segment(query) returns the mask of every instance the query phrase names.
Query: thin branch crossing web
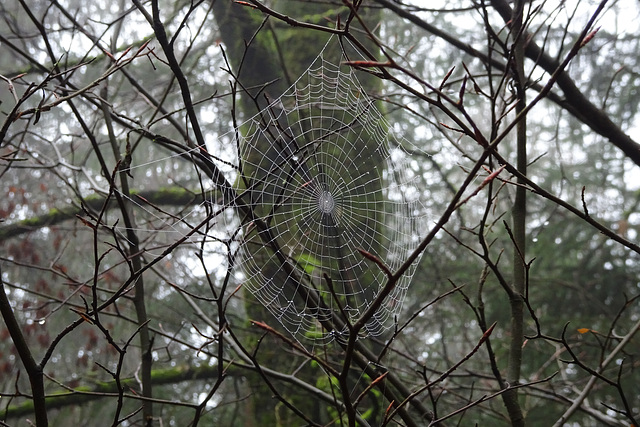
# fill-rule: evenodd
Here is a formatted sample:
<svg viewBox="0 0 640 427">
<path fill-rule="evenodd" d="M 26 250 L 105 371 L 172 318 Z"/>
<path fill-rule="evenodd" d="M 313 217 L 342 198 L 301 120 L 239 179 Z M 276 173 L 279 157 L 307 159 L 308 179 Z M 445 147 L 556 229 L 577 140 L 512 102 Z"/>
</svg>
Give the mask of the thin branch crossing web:
<svg viewBox="0 0 640 427">
<path fill-rule="evenodd" d="M 350 332 L 349 325 L 358 321 L 374 302 L 388 281 L 388 273 L 396 270 L 417 247 L 427 228 L 408 154 L 381 113 L 375 100 L 367 95 L 352 69 L 329 62 L 322 53 L 296 83 L 254 117 L 238 127 L 239 146 L 237 187 L 240 196 L 237 200 L 242 226 L 237 235 L 239 243 L 235 259 L 235 277 L 299 340 L 325 341 L 346 338 Z M 415 268 L 415 263 L 398 281 L 379 307 L 358 332 L 359 336 L 377 336 L 393 325 L 394 319 L 400 310 Z"/>
</svg>

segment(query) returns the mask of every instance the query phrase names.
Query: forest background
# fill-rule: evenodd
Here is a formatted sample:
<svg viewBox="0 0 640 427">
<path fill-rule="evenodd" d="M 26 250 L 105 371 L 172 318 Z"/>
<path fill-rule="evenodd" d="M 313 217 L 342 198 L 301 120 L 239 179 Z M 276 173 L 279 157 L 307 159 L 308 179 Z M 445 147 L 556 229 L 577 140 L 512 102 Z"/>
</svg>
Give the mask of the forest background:
<svg viewBox="0 0 640 427">
<path fill-rule="evenodd" d="M 631 0 L 606 1 L 484 0 L 429 2 L 385 0 L 301 1 L 47 1 L 11 0 L 0 3 L 0 270 L 0 425 L 233 425 L 237 426 L 348 425 L 637 426 L 640 415 L 640 246 L 640 120 L 640 6 Z M 376 124 L 390 135 L 344 141 L 360 153 L 384 153 L 392 143 L 407 156 L 401 168 L 412 177 L 411 187 L 399 187 L 400 193 L 414 193 L 420 209 L 408 214 L 427 220 L 402 262 L 389 267 L 384 253 L 361 252 L 368 285 L 357 293 L 367 302 L 355 317 L 347 312 L 339 295 L 331 293 L 334 310 L 326 317 L 313 317 L 320 303 L 307 295 L 304 305 L 317 329 L 336 339 L 315 341 L 311 328 L 298 335 L 260 303 L 259 276 L 247 277 L 233 265 L 248 259 L 287 272 L 285 280 L 319 286 L 332 282 L 308 258 L 298 275 L 300 258 L 265 259 L 275 246 L 291 242 L 284 232 L 264 244 L 237 246 L 253 227 L 269 232 L 268 214 L 286 203 L 253 198 L 256 186 L 266 185 L 272 145 L 246 155 L 243 123 L 282 95 L 321 54 L 327 68 L 385 116 Z M 348 188 L 371 166 L 347 150 L 329 154 Z M 365 211 L 375 216 L 374 236 L 391 241 L 395 227 L 385 207 Z M 388 292 L 395 298 L 384 332 L 360 334 L 381 312 L 365 308 L 389 305 Z M 380 186 L 360 197 L 395 197 L 384 189 L 392 169 L 383 169 Z M 275 152 L 288 162 L 297 159 L 292 153 Z"/>
</svg>

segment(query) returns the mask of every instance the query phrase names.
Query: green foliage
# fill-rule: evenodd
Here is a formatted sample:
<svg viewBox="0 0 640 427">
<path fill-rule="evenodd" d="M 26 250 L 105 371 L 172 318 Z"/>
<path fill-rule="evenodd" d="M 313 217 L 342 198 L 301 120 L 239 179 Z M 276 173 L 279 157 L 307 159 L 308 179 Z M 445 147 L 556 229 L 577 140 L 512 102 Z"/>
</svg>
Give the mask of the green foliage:
<svg viewBox="0 0 640 427">
<path fill-rule="evenodd" d="M 314 271 L 318 268 L 322 266 L 321 262 L 311 254 L 303 253 L 298 255 L 296 260 L 302 267 L 305 272 L 309 275 L 313 275 Z"/>
</svg>

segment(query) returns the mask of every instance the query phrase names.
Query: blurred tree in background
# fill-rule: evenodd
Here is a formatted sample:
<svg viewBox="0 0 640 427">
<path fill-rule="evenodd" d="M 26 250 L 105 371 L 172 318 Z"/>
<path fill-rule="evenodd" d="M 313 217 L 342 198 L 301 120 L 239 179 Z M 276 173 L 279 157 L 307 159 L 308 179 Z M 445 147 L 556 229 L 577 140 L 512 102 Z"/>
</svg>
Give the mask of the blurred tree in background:
<svg viewBox="0 0 640 427">
<path fill-rule="evenodd" d="M 572 0 L 563 2 L 489 0 L 429 2 L 387 0 L 301 1 L 132 1 L 99 2 L 11 0 L 0 4 L 0 241 L 0 313 L 0 420 L 3 425 L 279 425 L 497 425 L 638 426 L 640 403 L 640 267 L 638 233 L 640 228 L 639 9 L 637 2 Z M 264 215 L 238 177 L 242 159 L 234 129 L 281 95 L 318 56 L 331 36 L 349 51 L 348 62 L 335 50 L 335 65 L 353 71 L 404 144 L 429 227 L 416 252 L 422 255 L 400 313 L 388 331 L 376 337 L 358 338 L 356 333 L 323 345 L 303 346 L 256 300 L 233 269 L 242 221 L 260 225 Z M 328 332 L 359 323 L 338 311 L 329 319 L 315 319 Z M 384 268 L 382 260 L 370 257 L 371 275 Z M 385 286 L 392 290 L 399 279 L 391 270 Z M 360 149 L 375 153 L 375 140 Z"/>
</svg>

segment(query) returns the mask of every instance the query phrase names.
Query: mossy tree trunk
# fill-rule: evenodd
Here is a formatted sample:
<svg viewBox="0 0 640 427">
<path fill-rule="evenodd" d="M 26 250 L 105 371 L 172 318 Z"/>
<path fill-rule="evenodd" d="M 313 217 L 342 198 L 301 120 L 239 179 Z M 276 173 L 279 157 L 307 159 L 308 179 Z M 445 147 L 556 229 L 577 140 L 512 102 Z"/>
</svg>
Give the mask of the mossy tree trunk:
<svg viewBox="0 0 640 427">
<path fill-rule="evenodd" d="M 246 117 L 250 117 L 266 106 L 269 99 L 277 99 L 312 64 L 327 42 L 330 34 L 286 26 L 281 22 L 268 20 L 264 23 L 264 15 L 250 8 L 227 1 L 218 0 L 214 4 L 214 11 L 229 61 L 241 87 L 247 90 L 239 96 L 240 110 Z M 263 363 L 297 372 L 299 377 L 328 391 L 332 384 L 320 368 L 311 366 L 304 358 L 297 357 L 278 340 L 267 337 L 261 344 L 258 360 Z M 273 393 L 259 378 L 249 379 L 252 397 L 247 409 L 252 411 L 259 425 L 295 425 L 295 415 L 272 397 Z M 347 8 L 311 2 L 279 1 L 273 5 L 276 10 L 301 21 L 322 25 L 334 25 L 340 15 L 342 23 L 348 14 Z M 247 158 L 243 158 L 243 175 L 252 179 L 252 184 L 261 180 L 268 169 L 265 165 L 272 164 L 284 155 L 272 141 L 264 140 L 258 149 L 247 151 Z M 316 421 L 329 422 L 337 413 L 330 411 L 323 402 L 297 395 L 295 390 L 279 390 L 285 398 Z M 377 170 L 383 160 L 376 153 L 375 147 L 366 146 L 370 141 L 350 141 L 352 151 L 371 153 L 369 162 L 354 167 Z M 280 327 L 267 309 L 250 299 L 246 308 L 250 319 L 265 321 L 274 328 Z M 265 274 L 279 269 L 276 261 L 267 261 L 267 258 L 276 259 L 265 250 L 251 254 L 257 264 L 262 263 Z M 331 43 L 324 55 L 336 63 L 343 60 L 339 44 Z M 377 79 L 367 74 L 358 77 L 368 91 L 380 84 Z M 378 12 L 362 12 L 373 29 L 379 18 Z M 260 191 L 261 206 L 270 206 L 264 199 L 266 191 Z M 267 215 L 257 206 L 252 206 L 257 216 Z M 383 222 L 375 217 L 372 221 L 376 228 Z M 288 280 L 283 274 L 282 280 Z M 305 363 L 305 368 L 298 370 Z M 364 40 L 365 45 L 372 46 Z M 339 354 L 336 358 L 339 364 Z"/>
</svg>

